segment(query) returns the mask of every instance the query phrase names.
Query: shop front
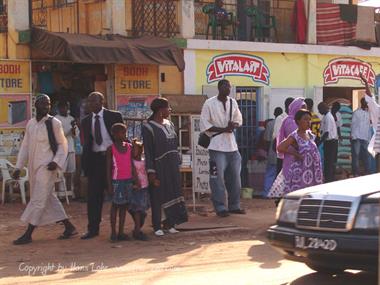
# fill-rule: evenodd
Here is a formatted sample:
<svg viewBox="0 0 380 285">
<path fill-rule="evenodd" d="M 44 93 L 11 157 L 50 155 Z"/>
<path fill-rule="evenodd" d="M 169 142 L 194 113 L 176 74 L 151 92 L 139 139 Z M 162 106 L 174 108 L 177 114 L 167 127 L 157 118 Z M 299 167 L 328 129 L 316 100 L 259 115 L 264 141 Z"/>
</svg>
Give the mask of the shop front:
<svg viewBox="0 0 380 285">
<path fill-rule="evenodd" d="M 24 135 L 26 125 L 31 116 L 31 62 L 26 60 L 22 61 L 4 60 L 0 60 L 0 159 L 7 159 L 14 163 Z"/>
<path fill-rule="evenodd" d="M 213 96 L 217 94 L 216 82 L 223 78 L 228 79 L 233 86 L 231 94 L 238 102 L 243 115 L 244 125 L 237 131 L 236 136 L 243 159 L 242 172 L 243 186 L 252 186 L 252 181 L 261 179 L 250 179 L 253 169 L 264 171 L 258 164 L 252 162 L 256 157 L 257 145 L 261 128 L 266 120 L 273 117 L 273 112 L 276 107 L 284 108 L 284 102 L 287 97 L 308 97 L 314 100 L 314 111 L 318 113 L 316 106 L 323 101 L 327 102 L 330 106 L 336 101 L 340 102 L 343 116 L 343 139 L 341 143 L 338 164 L 349 171 L 351 158 L 349 137 L 350 133 L 350 123 L 352 111 L 359 107 L 360 98 L 364 95 L 364 86 L 360 79 L 361 72 L 373 87 L 377 84 L 376 78 L 380 71 L 377 56 L 348 56 L 326 52 L 322 54 L 306 52 L 302 53 L 294 51 L 290 52 L 264 52 L 263 48 L 256 52 L 243 52 L 239 50 L 207 49 L 200 49 L 202 45 L 196 48 L 190 44 L 185 52 L 186 67 L 185 79 L 192 73 L 196 74 L 195 78 L 185 82 L 185 92 Z"/>
</svg>

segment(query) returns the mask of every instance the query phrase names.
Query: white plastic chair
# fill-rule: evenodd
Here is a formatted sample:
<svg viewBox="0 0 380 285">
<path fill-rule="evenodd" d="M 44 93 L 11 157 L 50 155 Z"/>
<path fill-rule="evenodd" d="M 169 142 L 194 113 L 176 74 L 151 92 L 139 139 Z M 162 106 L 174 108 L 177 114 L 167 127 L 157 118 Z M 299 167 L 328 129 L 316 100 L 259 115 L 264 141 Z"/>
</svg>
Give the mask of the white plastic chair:
<svg viewBox="0 0 380 285">
<path fill-rule="evenodd" d="M 59 198 L 61 197 L 61 192 L 64 192 L 66 201 L 67 204 L 70 205 L 68 195 L 72 196 L 72 198 L 75 198 L 75 195 L 73 189 L 73 177 L 71 180 L 71 190 L 69 191 L 67 190 L 67 186 L 65 177 L 63 172 L 60 171 L 59 174 L 58 190 L 57 193 L 56 193 Z"/>
<path fill-rule="evenodd" d="M 25 176 L 21 177 L 20 178 L 16 180 L 12 178 L 10 172 L 10 168 L 15 170 L 15 166 L 12 163 L 5 159 L 0 159 L 0 166 L 2 177 L 2 204 L 6 203 L 5 202 L 5 190 L 7 183 L 9 186 L 9 193 L 13 195 L 13 183 L 18 183 L 19 185 L 22 202 L 24 204 L 26 204 L 26 196 L 25 185 L 28 180 L 28 172 L 27 168 L 24 168 L 26 172 Z"/>
</svg>

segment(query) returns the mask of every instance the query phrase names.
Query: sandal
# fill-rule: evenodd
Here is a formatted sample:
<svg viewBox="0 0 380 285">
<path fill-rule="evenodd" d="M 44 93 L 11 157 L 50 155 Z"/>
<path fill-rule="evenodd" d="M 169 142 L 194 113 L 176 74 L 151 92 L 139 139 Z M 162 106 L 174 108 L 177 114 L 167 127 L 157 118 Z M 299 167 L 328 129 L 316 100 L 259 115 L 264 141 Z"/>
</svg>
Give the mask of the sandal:
<svg viewBox="0 0 380 285">
<path fill-rule="evenodd" d="M 110 241 L 114 243 L 115 242 L 119 239 L 117 238 L 116 234 L 111 234 L 110 239 Z"/>
<path fill-rule="evenodd" d="M 123 234 L 119 234 L 117 238 L 117 240 L 122 241 L 127 241 L 131 239 L 126 234 L 122 233 Z"/>
<path fill-rule="evenodd" d="M 65 230 L 62 235 L 61 235 L 57 238 L 60 240 L 65 240 L 70 238 L 78 234 L 78 233 L 75 228 L 70 229 L 69 231 Z"/>
<path fill-rule="evenodd" d="M 148 237 L 141 231 L 137 232 L 138 233 L 134 232 L 133 233 L 133 237 L 135 240 L 146 241 L 148 240 Z"/>
</svg>

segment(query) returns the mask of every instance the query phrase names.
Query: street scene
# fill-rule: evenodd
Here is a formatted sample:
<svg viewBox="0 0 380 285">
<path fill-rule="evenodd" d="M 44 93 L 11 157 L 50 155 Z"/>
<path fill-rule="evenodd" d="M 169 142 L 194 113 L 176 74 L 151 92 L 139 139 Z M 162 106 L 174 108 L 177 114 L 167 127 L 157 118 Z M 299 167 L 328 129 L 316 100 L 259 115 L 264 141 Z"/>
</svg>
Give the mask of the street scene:
<svg viewBox="0 0 380 285">
<path fill-rule="evenodd" d="M 81 0 L 0 0 L 0 253 L 0 284 L 98 284 L 278 284 L 282 285 L 347 284 L 378 284 L 379 261 L 380 195 L 380 0 Z"/>
</svg>

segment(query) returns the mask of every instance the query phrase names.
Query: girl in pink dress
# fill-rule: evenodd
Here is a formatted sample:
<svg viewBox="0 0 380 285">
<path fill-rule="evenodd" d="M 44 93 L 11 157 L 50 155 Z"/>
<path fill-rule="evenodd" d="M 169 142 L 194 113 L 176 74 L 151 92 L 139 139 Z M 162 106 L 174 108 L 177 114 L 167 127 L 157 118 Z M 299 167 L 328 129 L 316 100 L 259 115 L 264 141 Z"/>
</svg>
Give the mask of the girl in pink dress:
<svg viewBox="0 0 380 285">
<path fill-rule="evenodd" d="M 110 238 L 111 242 L 125 240 L 129 240 L 128 236 L 124 232 L 124 226 L 128 201 L 127 196 L 128 192 L 133 188 L 132 157 L 132 145 L 127 142 L 126 131 L 126 126 L 121 123 L 113 124 L 111 131 L 114 143 L 107 149 L 106 157 L 107 169 L 108 192 L 113 195 L 112 202 L 110 219 L 111 223 L 111 234 Z M 116 231 L 116 220 L 118 215 L 119 217 L 119 230 L 117 235 Z"/>
</svg>

